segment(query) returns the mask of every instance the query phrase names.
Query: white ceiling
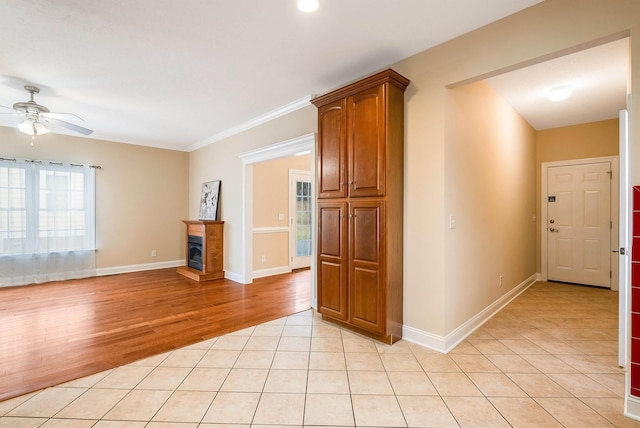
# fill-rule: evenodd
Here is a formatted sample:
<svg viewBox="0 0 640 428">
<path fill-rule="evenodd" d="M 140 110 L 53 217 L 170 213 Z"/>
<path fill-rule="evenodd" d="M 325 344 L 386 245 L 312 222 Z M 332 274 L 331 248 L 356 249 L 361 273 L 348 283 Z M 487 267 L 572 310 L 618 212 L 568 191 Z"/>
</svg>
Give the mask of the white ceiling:
<svg viewBox="0 0 640 428">
<path fill-rule="evenodd" d="M 378 70 L 388 65 L 537 3 L 542 0 L 321 0 L 320 10 L 310 15 L 298 11 L 293 0 L 11 0 L 0 0 L 0 105 L 8 106 L 29 99 L 22 86 L 33 83 L 42 89 L 35 101 L 57 112 L 72 112 L 84 118 L 85 122 L 69 121 L 94 130 L 92 138 L 189 151 L 210 143 L 250 122 L 280 110 L 283 106 L 303 104 L 312 94 L 320 94 Z M 494 78 L 490 82 L 533 123 L 541 120 L 527 113 L 523 103 L 516 100 L 517 82 L 532 82 L 532 76 L 516 77 L 516 84 Z M 17 126 L 5 116 L 0 118 L 0 126 Z"/>
<path fill-rule="evenodd" d="M 507 73 L 486 80 L 536 130 L 540 130 L 608 119 L 617 118 L 621 109 L 626 109 L 627 82 L 629 71 L 629 40 L 625 38 Z M 549 90 L 559 87 L 570 87 L 574 94 L 566 100 L 558 102 L 547 100 Z"/>
</svg>

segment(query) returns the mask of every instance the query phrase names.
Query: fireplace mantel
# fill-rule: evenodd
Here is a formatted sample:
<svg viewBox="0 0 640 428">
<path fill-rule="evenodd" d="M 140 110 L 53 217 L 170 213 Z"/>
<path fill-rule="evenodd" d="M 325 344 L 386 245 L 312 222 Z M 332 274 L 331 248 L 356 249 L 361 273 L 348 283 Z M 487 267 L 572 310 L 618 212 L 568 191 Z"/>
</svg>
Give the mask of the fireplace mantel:
<svg viewBox="0 0 640 428">
<path fill-rule="evenodd" d="M 186 265 L 177 268 L 178 273 L 188 277 L 197 281 L 203 281 L 224 278 L 223 261 L 223 221 L 201 221 L 183 220 L 186 226 Z M 198 244 L 200 245 L 200 250 L 199 259 L 197 258 Z"/>
</svg>

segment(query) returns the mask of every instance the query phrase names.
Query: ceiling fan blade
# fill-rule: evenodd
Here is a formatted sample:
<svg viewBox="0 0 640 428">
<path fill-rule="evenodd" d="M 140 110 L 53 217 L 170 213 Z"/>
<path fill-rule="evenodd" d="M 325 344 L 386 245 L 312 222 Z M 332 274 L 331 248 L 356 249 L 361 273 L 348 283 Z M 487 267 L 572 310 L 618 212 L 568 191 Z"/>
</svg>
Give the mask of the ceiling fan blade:
<svg viewBox="0 0 640 428">
<path fill-rule="evenodd" d="M 4 123 L 13 125 L 17 125 L 23 122 L 25 120 L 22 118 L 11 115 L 0 115 L 0 122 L 4 124 Z"/>
<path fill-rule="evenodd" d="M 44 122 L 50 123 L 55 126 L 57 126 L 79 133 L 85 135 L 90 135 L 94 131 L 62 120 L 49 117 L 44 118 Z"/>
<path fill-rule="evenodd" d="M 84 121 L 84 119 L 77 115 L 73 113 L 53 112 L 49 112 L 47 113 L 42 113 L 41 116 L 43 117 L 50 118 L 54 118 L 57 116 L 73 116 L 78 119 L 82 121 Z"/>
</svg>

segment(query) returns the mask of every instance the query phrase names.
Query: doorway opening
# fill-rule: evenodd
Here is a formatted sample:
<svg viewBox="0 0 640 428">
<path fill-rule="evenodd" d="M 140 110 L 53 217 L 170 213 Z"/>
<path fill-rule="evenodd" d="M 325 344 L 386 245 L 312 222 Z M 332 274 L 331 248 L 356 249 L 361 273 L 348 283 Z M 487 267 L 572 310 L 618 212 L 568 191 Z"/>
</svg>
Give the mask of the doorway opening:
<svg viewBox="0 0 640 428">
<path fill-rule="evenodd" d="M 608 148 L 598 147 L 593 134 L 588 136 L 589 144 L 566 144 L 568 132 L 561 135 L 561 131 L 574 125 L 606 124 L 607 128 L 617 127 L 618 112 L 629 107 L 627 90 L 630 67 L 628 32 L 612 35 L 519 64 L 452 84 L 446 87 L 453 89 L 478 81 L 485 81 L 536 130 L 536 171 L 539 175 L 536 180 L 536 211 L 532 216 L 537 235 L 536 250 L 538 279 L 548 280 L 547 254 L 548 250 L 547 234 L 550 227 L 547 209 L 548 199 L 542 200 L 542 195 L 546 193 L 546 184 L 541 183 L 545 176 L 540 165 L 544 162 L 572 159 L 611 156 L 613 167 L 618 168 L 624 152 L 619 150 L 620 161 L 617 156 L 618 152 Z M 547 90 L 558 84 L 552 77 L 554 69 L 563 71 L 565 80 L 570 77 L 568 70 L 577 64 L 580 58 L 585 61 L 574 76 L 583 76 L 581 83 L 597 81 L 585 78 L 591 73 L 598 76 L 608 75 L 607 82 L 613 84 L 600 87 L 600 91 L 584 99 L 574 97 L 574 102 L 550 104 L 543 100 Z M 624 297 L 628 291 L 619 286 L 618 263 L 624 260 L 611 251 L 616 249 L 618 238 L 618 219 L 624 207 L 617 201 L 611 201 L 611 220 L 614 224 L 610 234 L 611 240 L 608 248 L 612 275 L 610 286 L 613 291 L 620 291 L 619 316 L 619 350 L 620 366 L 625 365 L 628 321 L 628 301 Z M 539 134 L 554 130 L 559 131 L 555 136 L 562 146 L 551 144 L 547 138 L 547 152 L 542 152 Z M 539 100 L 542 107 L 534 112 L 531 103 L 532 98 Z M 619 186 L 618 176 L 624 171 L 618 170 L 611 181 L 614 186 Z M 450 228 L 459 227 L 453 214 L 450 219 Z M 617 187 L 611 187 L 611 194 L 617 198 L 619 193 Z M 562 117 L 568 120 L 564 125 L 553 122 Z M 618 141 L 609 138 L 609 144 L 618 146 Z M 608 73 L 596 71 L 607 67 Z M 608 128 L 605 135 L 614 135 Z M 607 107 L 607 116 L 602 115 Z M 602 55 L 606 51 L 610 56 Z M 580 89 L 587 89 L 584 84 Z"/>
<path fill-rule="evenodd" d="M 253 281 L 254 264 L 253 257 L 254 191 L 254 165 L 261 162 L 287 157 L 306 152 L 310 153 L 311 163 L 315 164 L 315 133 L 310 133 L 302 136 L 240 154 L 243 166 L 243 183 L 242 232 L 242 242 L 241 242 L 243 258 L 242 274 L 238 281 L 247 284 Z M 311 280 L 311 293 L 312 307 L 316 307 L 317 297 L 315 278 L 315 260 L 313 250 L 310 258 Z M 311 219 L 313 225 L 315 221 L 315 205 L 312 198 Z M 311 240 L 313 249 L 316 231 L 312 227 Z M 315 187 L 314 175 L 311 173 L 311 188 Z"/>
</svg>

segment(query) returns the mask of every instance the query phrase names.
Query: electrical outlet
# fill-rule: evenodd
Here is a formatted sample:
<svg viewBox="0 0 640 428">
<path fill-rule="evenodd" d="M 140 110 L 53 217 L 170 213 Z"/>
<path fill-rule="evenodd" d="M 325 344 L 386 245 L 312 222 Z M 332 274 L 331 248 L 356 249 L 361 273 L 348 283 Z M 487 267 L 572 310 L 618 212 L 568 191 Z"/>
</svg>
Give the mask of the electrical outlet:
<svg viewBox="0 0 640 428">
<path fill-rule="evenodd" d="M 499 276 L 499 280 L 498 285 L 500 289 L 503 285 L 503 275 L 501 275 Z"/>
<path fill-rule="evenodd" d="M 151 255 L 152 257 L 156 257 L 157 253 L 155 249 L 151 251 Z"/>
<path fill-rule="evenodd" d="M 261 256 L 261 261 L 262 263 L 266 262 L 266 256 L 264 255 Z"/>
</svg>

